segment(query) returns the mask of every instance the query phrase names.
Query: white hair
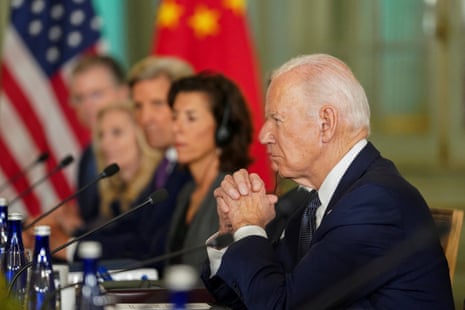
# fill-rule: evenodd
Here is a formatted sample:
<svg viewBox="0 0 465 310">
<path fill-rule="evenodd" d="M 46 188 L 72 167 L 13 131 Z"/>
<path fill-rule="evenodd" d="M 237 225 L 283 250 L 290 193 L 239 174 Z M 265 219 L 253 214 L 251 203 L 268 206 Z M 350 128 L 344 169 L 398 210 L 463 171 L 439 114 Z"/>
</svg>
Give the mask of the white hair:
<svg viewBox="0 0 465 310">
<path fill-rule="evenodd" d="M 272 73 L 271 77 L 271 81 L 279 76 L 292 71 L 296 78 L 297 83 L 303 87 L 304 92 L 318 108 L 324 104 L 330 104 L 336 107 L 341 113 L 342 119 L 355 130 L 360 129 L 366 129 L 369 133 L 370 129 L 370 110 L 366 94 L 360 83 L 355 77 L 349 67 L 339 59 L 329 55 L 323 54 L 313 54 L 311 55 L 304 55 L 291 59 Z"/>
</svg>

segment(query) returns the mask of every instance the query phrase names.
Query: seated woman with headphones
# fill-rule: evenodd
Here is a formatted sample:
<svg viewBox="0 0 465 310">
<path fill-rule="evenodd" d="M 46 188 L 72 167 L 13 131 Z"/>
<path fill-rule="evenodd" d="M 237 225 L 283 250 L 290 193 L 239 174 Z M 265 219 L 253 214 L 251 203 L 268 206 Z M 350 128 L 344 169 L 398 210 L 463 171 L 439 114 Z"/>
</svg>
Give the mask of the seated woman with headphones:
<svg viewBox="0 0 465 310">
<path fill-rule="evenodd" d="M 237 86 L 223 75 L 203 72 L 196 75 L 180 79 L 172 84 L 168 97 L 168 102 L 173 111 L 175 144 L 179 163 L 185 165 L 192 175 L 193 181 L 185 185 L 179 194 L 168 237 L 168 248 L 169 252 L 204 244 L 206 239 L 218 230 L 218 218 L 216 208 L 216 201 L 213 195 L 214 189 L 218 187 L 226 174 L 231 173 L 241 168 L 245 168 L 252 162 L 248 152 L 252 137 L 252 127 L 249 110 L 243 96 Z M 192 266 L 200 272 L 202 266 L 207 257 L 206 250 L 193 251 L 168 262 L 172 264 L 187 264 Z"/>
</svg>

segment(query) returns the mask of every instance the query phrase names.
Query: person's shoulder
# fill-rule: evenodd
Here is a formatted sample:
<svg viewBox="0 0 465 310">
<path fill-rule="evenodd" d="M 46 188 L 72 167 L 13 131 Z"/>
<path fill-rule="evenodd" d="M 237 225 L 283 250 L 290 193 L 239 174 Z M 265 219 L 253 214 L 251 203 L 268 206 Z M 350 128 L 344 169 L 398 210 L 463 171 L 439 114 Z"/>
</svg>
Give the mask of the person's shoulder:
<svg viewBox="0 0 465 310">
<path fill-rule="evenodd" d="M 82 149 L 82 151 L 78 160 L 79 164 L 80 167 L 83 168 L 89 165 L 93 165 L 95 166 L 96 159 L 95 154 L 93 148 L 91 144 L 88 145 Z"/>
<path fill-rule="evenodd" d="M 94 151 L 92 145 L 93 144 L 89 144 L 83 148 L 81 154 L 81 158 L 93 157 L 95 156 Z"/>
</svg>

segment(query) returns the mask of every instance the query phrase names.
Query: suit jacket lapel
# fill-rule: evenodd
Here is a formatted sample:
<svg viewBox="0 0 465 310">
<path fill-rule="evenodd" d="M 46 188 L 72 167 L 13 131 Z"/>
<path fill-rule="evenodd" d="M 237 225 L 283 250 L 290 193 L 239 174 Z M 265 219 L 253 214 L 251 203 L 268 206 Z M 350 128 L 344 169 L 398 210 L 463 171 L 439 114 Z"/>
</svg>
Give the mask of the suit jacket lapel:
<svg viewBox="0 0 465 310">
<path fill-rule="evenodd" d="M 356 157 L 343 176 L 332 197 L 325 212 L 325 216 L 331 211 L 339 200 L 350 187 L 354 185 L 357 180 L 362 176 L 373 161 L 380 157 L 379 151 L 369 142 L 367 144 Z M 295 261 L 298 256 L 298 242 L 295 241 L 300 239 L 299 238 L 300 227 L 302 214 L 309 201 L 310 195 L 308 195 L 299 206 L 296 206 L 296 210 L 289 220 L 287 224 L 284 241 Z M 318 239 L 318 235 L 319 229 L 317 229 L 311 243 Z"/>
<path fill-rule="evenodd" d="M 331 199 L 325 212 L 326 216 L 330 211 L 349 188 L 354 185 L 356 181 L 364 174 L 373 161 L 380 157 L 379 151 L 369 142 L 367 144 L 355 158 L 341 179 L 339 184 L 336 189 Z"/>
</svg>

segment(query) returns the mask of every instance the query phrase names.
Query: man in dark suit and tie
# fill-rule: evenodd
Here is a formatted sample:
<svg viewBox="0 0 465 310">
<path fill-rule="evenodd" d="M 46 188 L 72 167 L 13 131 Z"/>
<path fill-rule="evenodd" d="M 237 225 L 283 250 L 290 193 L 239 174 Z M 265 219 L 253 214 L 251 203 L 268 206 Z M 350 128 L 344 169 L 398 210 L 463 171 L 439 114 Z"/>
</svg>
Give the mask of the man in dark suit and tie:
<svg viewBox="0 0 465 310">
<path fill-rule="evenodd" d="M 145 135 L 150 146 L 163 153 L 164 157 L 157 168 L 155 175 L 154 189 L 165 188 L 169 193 L 168 199 L 153 208 L 144 208 L 140 228 L 145 231 L 144 235 L 147 239 L 147 244 L 152 244 L 147 251 L 148 257 L 154 257 L 165 253 L 167 233 L 175 205 L 178 193 L 183 186 L 191 177 L 187 170 L 177 164 L 176 159 L 176 152 L 173 147 L 174 135 L 172 124 L 172 112 L 167 100 L 169 90 L 173 81 L 186 76 L 193 74 L 193 69 L 189 64 L 178 58 L 162 56 L 151 56 L 141 60 L 132 67 L 129 73 L 128 80 L 130 91 L 130 96 L 134 104 L 135 116 Z M 161 273 L 163 269 L 162 262 L 155 266 Z"/>
<path fill-rule="evenodd" d="M 226 177 L 215 193 L 220 221 L 219 233 L 233 232 L 235 241 L 227 249 L 208 248 L 209 262 L 202 277 L 207 287 L 219 301 L 235 309 L 308 309 L 334 308 L 367 309 L 454 309 L 447 263 L 441 247 L 429 209 L 421 194 L 401 176 L 392 162 L 382 157 L 377 149 L 367 140 L 370 130 L 370 112 L 367 97 L 362 87 L 346 64 L 334 57 L 322 54 L 295 57 L 273 73 L 267 92 L 265 111 L 267 119 L 260 132 L 260 141 L 266 145 L 273 167 L 282 177 L 290 178 L 309 191 L 308 204 L 292 214 L 282 237 L 273 243 L 268 238 L 264 228 L 275 216 L 276 195 L 266 194 L 263 182 L 258 175 L 242 170 Z M 359 275 L 365 277 L 356 285 L 349 281 L 347 286 L 334 293 L 331 289 Z M 396 253 L 399 245 L 412 244 L 421 239 L 421 245 Z M 329 291 L 333 293 L 326 304 L 314 302 Z M 379 268 L 367 274 L 365 269 L 374 262 L 380 263 Z M 423 238 L 421 232 L 427 232 L 428 239 Z"/>
</svg>

